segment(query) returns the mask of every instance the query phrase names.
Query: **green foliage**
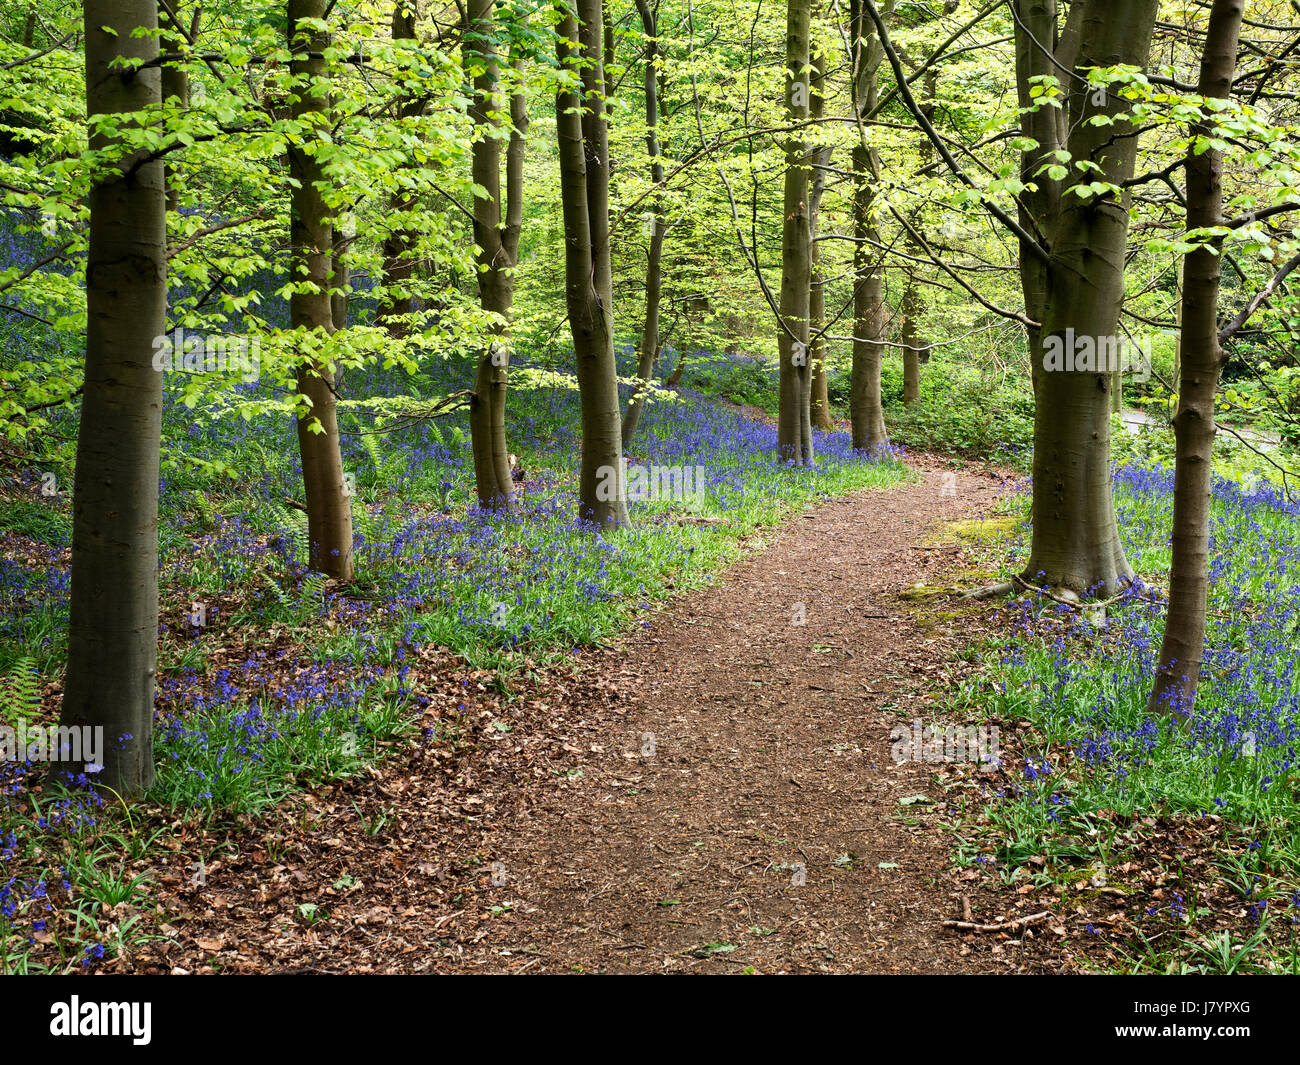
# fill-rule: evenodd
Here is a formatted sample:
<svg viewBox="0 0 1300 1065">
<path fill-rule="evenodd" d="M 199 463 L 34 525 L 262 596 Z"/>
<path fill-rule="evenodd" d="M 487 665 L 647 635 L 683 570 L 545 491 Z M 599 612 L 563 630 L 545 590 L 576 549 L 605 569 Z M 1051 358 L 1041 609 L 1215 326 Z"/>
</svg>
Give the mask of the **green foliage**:
<svg viewBox="0 0 1300 1065">
<path fill-rule="evenodd" d="M 892 442 L 917 451 L 951 452 L 1010 465 L 1026 465 L 1033 443 L 1033 395 L 1028 379 L 1018 375 L 990 373 L 952 353 L 935 357 L 921 369 L 919 401 L 909 407 L 902 404 L 902 360 L 887 359 L 882 374 L 882 391 L 886 407 L 886 420 Z"/>
<path fill-rule="evenodd" d="M 773 361 L 756 356 L 695 353 L 683 353 L 678 357 L 686 359 L 688 364 L 679 381 L 680 386 L 702 392 L 707 395 L 726 399 L 735 404 L 757 407 L 773 415 L 776 410 L 777 367 Z"/>
<path fill-rule="evenodd" d="M 0 679 L 0 724 L 12 726 L 31 723 L 40 705 L 41 679 L 34 660 L 29 657 L 21 657 L 9 670 L 6 676 Z"/>
</svg>

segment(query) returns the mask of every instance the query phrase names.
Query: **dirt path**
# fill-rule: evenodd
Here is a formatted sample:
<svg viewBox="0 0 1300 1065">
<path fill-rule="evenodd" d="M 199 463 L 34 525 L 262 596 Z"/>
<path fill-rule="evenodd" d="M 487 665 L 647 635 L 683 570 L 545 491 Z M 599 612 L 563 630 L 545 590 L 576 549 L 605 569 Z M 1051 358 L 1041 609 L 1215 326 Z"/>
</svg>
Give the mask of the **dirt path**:
<svg viewBox="0 0 1300 1065">
<path fill-rule="evenodd" d="M 921 713 L 922 697 L 940 682 L 949 637 L 917 630 L 898 594 L 953 562 L 916 545 L 935 524 L 987 512 L 1000 487 L 990 474 L 948 473 L 932 463 L 919 483 L 856 495 L 815 507 L 769 536 L 769 546 L 723 573 L 710 589 L 685 597 L 615 649 L 594 653 L 565 689 L 548 683 L 507 704 L 475 682 L 474 756 L 453 762 L 436 743 L 318 800 L 319 821 L 284 818 L 274 855 L 248 843 L 186 898 L 178 938 L 140 966 L 235 970 L 534 972 L 970 972 L 1004 970 L 1006 963 L 944 932 L 939 921 L 960 914 L 960 891 L 944 872 L 951 847 L 923 793 L 936 797 L 931 766 L 893 763 L 889 730 Z M 303 922 L 303 901 L 329 912 L 328 919 Z M 368 822 L 384 811 L 382 830 L 367 835 L 351 804 Z"/>
<path fill-rule="evenodd" d="M 937 889 L 936 875 L 946 864 L 946 843 L 898 803 L 927 789 L 926 767 L 893 765 L 889 729 L 910 718 L 884 706 L 905 707 L 912 688 L 940 663 L 935 641 L 918 636 L 895 595 L 933 572 L 937 555 L 915 547 L 935 519 L 969 516 L 993 502 L 997 481 L 960 475 L 955 498 L 943 494 L 943 473 L 931 469 L 920 484 L 884 492 L 865 492 L 809 511 L 777 536 L 769 549 L 734 566 L 712 589 L 683 601 L 609 659 L 629 703 L 622 732 L 604 737 L 608 756 L 585 771 L 586 788 L 565 795 L 524 826 L 506 861 L 506 895 L 516 899 L 515 941 L 538 950 L 536 969 L 632 971 L 753 967 L 759 971 L 939 972 L 968 969 L 956 938 L 936 928 L 954 907 Z M 472 966 L 512 970 L 524 960 L 491 943 L 466 960 Z M 709 944 L 735 945 L 733 951 L 706 953 Z"/>
</svg>

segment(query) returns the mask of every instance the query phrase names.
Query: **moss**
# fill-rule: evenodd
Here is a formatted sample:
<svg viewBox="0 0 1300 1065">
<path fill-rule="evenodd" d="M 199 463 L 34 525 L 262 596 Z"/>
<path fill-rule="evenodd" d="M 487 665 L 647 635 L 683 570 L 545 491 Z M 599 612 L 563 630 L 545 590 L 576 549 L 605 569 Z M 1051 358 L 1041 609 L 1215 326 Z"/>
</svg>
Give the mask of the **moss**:
<svg viewBox="0 0 1300 1065">
<path fill-rule="evenodd" d="M 930 586 L 919 583 L 899 593 L 899 598 L 906 601 L 926 601 L 938 597 L 953 595 L 953 589 L 949 586 L 942 587 Z"/>
<path fill-rule="evenodd" d="M 1021 524 L 1023 519 L 1018 515 L 976 520 L 960 521 L 945 523 L 943 542 L 972 543 L 1000 543 L 1010 538 Z"/>
</svg>

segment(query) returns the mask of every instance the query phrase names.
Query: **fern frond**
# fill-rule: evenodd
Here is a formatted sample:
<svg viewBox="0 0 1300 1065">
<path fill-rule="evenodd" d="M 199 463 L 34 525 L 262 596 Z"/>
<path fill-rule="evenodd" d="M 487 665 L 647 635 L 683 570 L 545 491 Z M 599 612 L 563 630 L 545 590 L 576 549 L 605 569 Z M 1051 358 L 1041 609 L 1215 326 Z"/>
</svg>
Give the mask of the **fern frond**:
<svg viewBox="0 0 1300 1065">
<path fill-rule="evenodd" d="M 40 702 L 40 676 L 34 660 L 28 656 L 19 659 L 6 677 L 0 690 L 0 723 L 29 723 L 34 717 Z"/>
</svg>

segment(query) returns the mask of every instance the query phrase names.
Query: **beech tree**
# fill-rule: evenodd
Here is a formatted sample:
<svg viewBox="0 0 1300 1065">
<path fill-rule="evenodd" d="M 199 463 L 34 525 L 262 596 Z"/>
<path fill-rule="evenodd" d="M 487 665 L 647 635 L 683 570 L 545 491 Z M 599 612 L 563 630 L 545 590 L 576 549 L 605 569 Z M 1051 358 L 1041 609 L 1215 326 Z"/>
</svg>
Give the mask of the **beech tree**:
<svg viewBox="0 0 1300 1065">
<path fill-rule="evenodd" d="M 1026 314 L 1039 326 L 1028 331 L 1036 400 L 1033 471 L 1032 543 L 1022 580 L 1072 592 L 1113 595 L 1133 577 L 1116 529 L 1110 470 L 1110 373 L 1085 366 L 1043 369 L 1048 338 L 1069 349 L 1075 337 L 1115 343 L 1124 293 L 1124 265 L 1130 214 L 1126 183 L 1133 177 L 1139 131 L 1131 121 L 1120 83 L 1090 80 L 1087 72 L 1121 66 L 1145 68 L 1159 0 L 1127 0 L 1121 3 L 1090 1 L 1072 4 L 1064 30 L 1059 32 L 1056 0 L 1018 0 L 1016 24 L 1017 84 L 1032 146 L 1025 149 L 1024 172 L 1038 188 L 1022 201 L 1021 263 Z M 1045 77 L 1064 81 L 1058 108 L 1040 99 Z"/>
<path fill-rule="evenodd" d="M 809 188 L 807 146 L 799 130 L 808 123 L 810 112 L 810 0 L 787 0 L 785 111 L 789 125 L 795 130 L 786 138 L 782 234 L 782 265 L 778 343 L 780 384 L 778 423 L 778 451 L 782 460 L 809 467 L 814 461 L 810 414 L 812 368 L 809 349 L 811 258 Z"/>
<path fill-rule="evenodd" d="M 521 63 L 517 66 L 509 96 L 509 125 L 505 184 L 501 183 L 502 112 L 505 108 L 493 0 L 469 0 L 465 49 L 474 69 L 474 98 L 468 110 L 478 133 L 472 147 L 472 178 L 487 194 L 474 199 L 473 224 L 477 261 L 477 280 L 482 308 L 497 316 L 498 325 L 487 337 L 478 358 L 469 419 L 479 505 L 486 509 L 509 508 L 513 494 L 505 421 L 510 346 L 508 321 L 514 296 L 514 275 L 523 216 L 524 156 L 526 144 L 527 108 Z"/>
<path fill-rule="evenodd" d="M 651 198 L 651 210 L 647 213 L 648 241 L 645 280 L 644 316 L 638 352 L 637 386 L 629 402 L 622 429 L 623 446 L 628 448 L 639 424 L 645 401 L 645 395 L 653 376 L 660 349 L 659 325 L 662 294 L 662 268 L 666 223 L 661 187 L 665 179 L 659 135 L 659 101 L 658 84 L 660 76 L 658 29 L 658 0 L 635 0 L 646 41 L 643 82 L 645 103 L 646 146 L 650 164 L 650 179 L 657 187 Z"/>
<path fill-rule="evenodd" d="M 904 269 L 904 289 L 900 305 L 900 344 L 903 363 L 903 403 L 908 406 L 920 401 L 921 366 L 928 357 L 929 347 L 924 343 L 919 326 L 919 317 L 924 310 L 919 273 L 915 266 L 910 265 Z M 928 120 L 933 120 L 933 101 L 937 88 L 937 69 L 931 68 L 925 74 L 925 98 L 920 104 L 922 112 Z M 920 153 L 922 171 L 928 170 L 933 163 L 933 149 L 928 139 L 922 138 Z M 918 256 L 921 250 L 909 234 L 906 244 L 911 255 Z M 923 225 L 919 211 L 912 217 L 912 225 L 919 227 Z M 956 5 L 950 3 L 945 5 L 946 10 Z"/>
<path fill-rule="evenodd" d="M 142 146 L 131 148 L 129 133 L 143 131 L 163 101 L 156 0 L 86 0 L 84 10 L 86 98 L 91 149 L 106 153 L 90 193 L 90 224 L 86 279 L 85 372 L 75 466 L 67 668 L 59 724 L 104 729 L 104 763 L 95 780 L 125 797 L 140 795 L 153 781 L 152 729 L 158 643 L 158 489 L 163 377 L 152 365 L 155 339 L 166 334 L 166 187 L 163 163 Z M 55 771 L 77 774 L 88 767 L 56 761 Z"/>
<path fill-rule="evenodd" d="M 293 181 L 290 203 L 290 277 L 295 286 L 290 297 L 290 317 L 302 358 L 296 382 L 310 409 L 297 422 L 308 522 L 309 557 L 311 568 L 343 581 L 353 578 L 351 494 L 344 477 L 334 384 L 337 366 L 329 354 L 329 341 L 335 330 L 331 294 L 334 228 L 322 189 L 329 180 L 319 155 L 328 125 L 325 51 L 330 41 L 325 22 L 329 0 L 287 0 L 287 40 L 293 56 L 291 67 L 295 80 L 289 111 L 295 126 L 288 147 L 289 172 Z"/>
<path fill-rule="evenodd" d="M 1113 374 L 1089 359 L 1074 365 L 1073 342 L 1082 337 L 1092 349 L 1115 350 L 1124 286 L 1124 267 L 1138 135 L 1121 88 L 1132 70 L 1145 68 L 1159 0 L 1128 0 L 1116 4 L 1087 0 L 1073 4 L 1062 29 L 1055 0 L 1018 0 L 1014 7 L 1017 87 L 1023 114 L 1021 179 L 1017 184 L 1017 220 L 984 195 L 978 199 L 1019 240 L 1024 313 L 1002 312 L 1026 325 L 1035 397 L 1035 423 L 1031 551 L 1019 581 L 1071 594 L 1113 594 L 1133 577 L 1118 536 L 1111 488 L 1109 411 Z M 862 0 L 892 67 L 900 96 L 947 166 L 975 193 L 976 187 L 914 99 L 880 13 L 872 0 Z M 1069 361 L 1045 371 L 1047 346 L 1071 349 Z M 949 267 L 944 268 L 975 296 L 984 298 Z M 911 236 L 920 242 L 916 228 L 903 221 Z"/>
<path fill-rule="evenodd" d="M 622 461 L 621 422 L 614 351 L 609 209 L 609 159 L 605 107 L 602 0 L 575 0 L 575 10 L 562 3 L 558 10 L 557 52 L 563 80 L 557 93 L 556 108 L 565 250 L 565 291 L 581 401 L 582 450 L 579 472 L 579 516 L 604 530 L 628 524 Z"/>
<path fill-rule="evenodd" d="M 173 4 L 160 7 L 158 14 L 160 27 L 165 31 L 161 38 L 165 47 L 183 46 L 196 34 L 201 15 L 200 8 L 194 11 L 192 28 L 187 31 L 180 22 L 181 5 L 179 1 Z M 162 93 L 165 100 L 180 108 L 186 108 L 190 102 L 189 74 L 186 65 L 182 62 L 162 63 Z M 180 187 L 169 167 L 167 171 L 167 211 L 178 211 L 180 200 Z"/>
<path fill-rule="evenodd" d="M 414 208 L 416 197 L 409 188 L 403 188 L 392 196 L 392 210 L 398 220 L 383 240 L 383 276 L 389 288 L 378 309 L 377 318 L 395 339 L 402 339 L 408 334 L 412 300 L 407 284 L 415 271 L 415 257 L 411 252 L 416 242 L 415 235 L 402 219 Z M 390 26 L 391 37 L 395 45 L 399 42 L 416 43 L 419 8 L 416 0 L 395 0 Z M 397 104 L 395 117 L 399 123 L 419 116 L 425 109 L 425 99 L 413 93 L 405 93 Z"/>
<path fill-rule="evenodd" d="M 877 73 L 881 60 L 876 24 L 872 21 L 863 0 L 850 0 L 849 41 L 852 105 L 859 132 L 852 153 L 853 193 L 853 339 L 850 387 L 850 419 L 853 448 L 864 453 L 889 444 L 884 418 L 881 392 L 884 322 L 883 274 L 878 249 L 880 241 L 874 215 L 874 180 L 879 171 L 879 159 L 868 141 L 863 125 L 876 110 L 878 103 Z"/>
<path fill-rule="evenodd" d="M 1195 704 L 1205 640 L 1208 585 L 1212 457 L 1215 434 L 1215 400 L 1225 359 L 1218 319 L 1223 238 L 1220 234 L 1186 255 L 1183 265 L 1178 408 L 1173 420 L 1175 439 L 1175 477 L 1169 605 L 1149 706 L 1154 711 L 1187 715 Z M 1213 0 L 1196 92 L 1204 98 L 1203 117 L 1192 126 L 1185 162 L 1188 233 L 1210 231 L 1222 226 L 1222 152 L 1214 147 L 1214 114 L 1209 101 L 1225 101 L 1231 92 L 1244 9 L 1244 0 Z"/>
<path fill-rule="evenodd" d="M 833 156 L 833 145 L 818 145 L 810 151 L 811 183 L 809 194 L 810 273 L 809 318 L 811 372 L 810 417 L 813 426 L 823 430 L 832 429 L 826 361 L 828 352 L 825 292 L 821 263 L 819 233 L 820 209 L 827 182 L 827 172 Z M 824 51 L 816 50 L 811 59 L 810 120 L 815 126 L 825 115 L 826 59 Z"/>
</svg>

